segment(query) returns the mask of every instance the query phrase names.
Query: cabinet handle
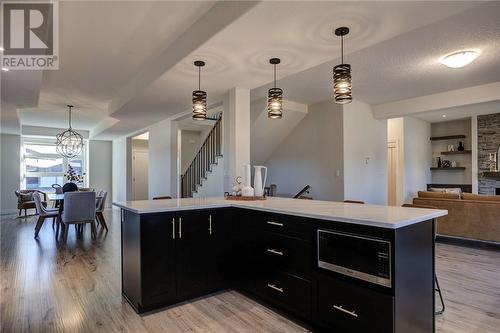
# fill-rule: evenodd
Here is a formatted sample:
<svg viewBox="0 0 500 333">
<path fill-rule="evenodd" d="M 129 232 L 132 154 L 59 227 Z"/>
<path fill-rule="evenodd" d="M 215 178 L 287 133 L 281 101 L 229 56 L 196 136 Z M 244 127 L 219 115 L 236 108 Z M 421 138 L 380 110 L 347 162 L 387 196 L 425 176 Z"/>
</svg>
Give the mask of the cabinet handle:
<svg viewBox="0 0 500 333">
<path fill-rule="evenodd" d="M 285 292 L 284 291 L 284 289 L 282 288 L 277 287 L 273 284 L 267 284 L 267 288 L 268 287 L 281 293 Z"/>
<path fill-rule="evenodd" d="M 268 222 L 266 223 L 271 225 L 283 227 L 285 225 L 282 223 L 270 221 L 266 221 Z"/>
<path fill-rule="evenodd" d="M 172 239 L 175 239 L 175 218 L 172 218 Z"/>
<path fill-rule="evenodd" d="M 179 239 L 182 239 L 182 219 L 183 218 L 179 217 Z"/>
<path fill-rule="evenodd" d="M 274 249 L 268 248 L 267 251 L 268 252 L 273 254 L 282 256 L 284 255 L 283 251 L 279 251 Z"/>
<path fill-rule="evenodd" d="M 208 231 L 209 229 L 209 234 L 212 235 L 212 217 L 213 216 L 209 215 L 209 227 Z"/>
<path fill-rule="evenodd" d="M 337 310 L 345 313 L 357 318 L 358 316 L 355 311 L 350 311 L 345 309 L 341 306 L 337 305 L 333 305 L 333 308 Z"/>
</svg>

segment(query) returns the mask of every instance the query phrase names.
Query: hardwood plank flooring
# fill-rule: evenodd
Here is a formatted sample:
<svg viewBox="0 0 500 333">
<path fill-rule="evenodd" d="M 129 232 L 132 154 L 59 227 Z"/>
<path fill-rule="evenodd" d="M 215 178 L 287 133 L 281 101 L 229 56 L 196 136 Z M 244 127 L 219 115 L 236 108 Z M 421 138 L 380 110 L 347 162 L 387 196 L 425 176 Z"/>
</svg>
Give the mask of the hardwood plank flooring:
<svg viewBox="0 0 500 333">
<path fill-rule="evenodd" d="M 0 331 L 8 333 L 21 332 L 232 332 L 307 332 L 306 329 L 235 291 L 226 291 L 143 316 L 138 316 L 121 296 L 120 255 L 120 223 L 118 210 L 106 210 L 105 214 L 109 228 L 108 234 L 99 228 L 97 240 L 92 242 L 88 226 L 80 236 L 71 227 L 67 246 L 57 242 L 49 219 L 42 228 L 38 240 L 33 239 L 36 217 L 18 218 L 14 216 L 2 216 L 0 223 L 0 255 L 1 259 L 0 296 Z M 500 251 L 474 249 L 444 244 L 437 244 L 437 270 L 447 307 L 445 314 L 437 317 L 437 332 L 468 332 L 481 333 L 500 332 Z"/>
</svg>

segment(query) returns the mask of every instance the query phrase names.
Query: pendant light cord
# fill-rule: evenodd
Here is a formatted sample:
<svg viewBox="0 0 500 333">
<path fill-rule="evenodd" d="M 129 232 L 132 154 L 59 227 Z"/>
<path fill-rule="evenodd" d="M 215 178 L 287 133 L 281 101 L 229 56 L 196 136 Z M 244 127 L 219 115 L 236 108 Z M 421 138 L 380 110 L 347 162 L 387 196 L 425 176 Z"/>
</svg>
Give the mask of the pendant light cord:
<svg viewBox="0 0 500 333">
<path fill-rule="evenodd" d="M 276 88 L 276 64 L 273 64 L 274 68 L 274 72 L 273 70 L 274 74 L 273 73 L 274 80 L 274 88 Z"/>
<path fill-rule="evenodd" d="M 71 114 L 72 110 L 72 107 L 69 107 L 69 129 L 72 129 L 71 123 L 72 117 L 72 112 Z"/>
<path fill-rule="evenodd" d="M 344 49 L 343 40 L 344 36 L 342 34 L 341 39 L 341 63 L 344 64 L 343 57 Z"/>
<path fill-rule="evenodd" d="M 197 90 L 201 90 L 201 66 L 198 66 L 199 72 L 199 89 Z"/>
</svg>

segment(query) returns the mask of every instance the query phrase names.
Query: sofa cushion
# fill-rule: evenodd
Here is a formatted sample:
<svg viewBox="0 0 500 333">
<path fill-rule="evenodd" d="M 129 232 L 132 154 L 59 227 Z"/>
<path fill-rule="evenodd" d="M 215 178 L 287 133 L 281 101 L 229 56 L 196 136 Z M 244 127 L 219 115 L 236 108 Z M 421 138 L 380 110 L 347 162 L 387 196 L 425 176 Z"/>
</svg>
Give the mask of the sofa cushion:
<svg viewBox="0 0 500 333">
<path fill-rule="evenodd" d="M 460 199 L 460 194 L 454 193 L 437 192 L 425 191 L 419 191 L 418 193 L 418 197 L 421 198 L 430 198 L 449 199 Z"/>
<path fill-rule="evenodd" d="M 460 188 L 430 188 L 429 191 L 432 192 L 452 193 L 456 194 L 461 195 L 462 191 L 462 189 Z"/>
<path fill-rule="evenodd" d="M 463 193 L 462 195 L 462 199 L 464 200 L 481 201 L 485 201 L 500 202 L 500 196 L 492 195 L 483 195 L 467 193 Z"/>
</svg>

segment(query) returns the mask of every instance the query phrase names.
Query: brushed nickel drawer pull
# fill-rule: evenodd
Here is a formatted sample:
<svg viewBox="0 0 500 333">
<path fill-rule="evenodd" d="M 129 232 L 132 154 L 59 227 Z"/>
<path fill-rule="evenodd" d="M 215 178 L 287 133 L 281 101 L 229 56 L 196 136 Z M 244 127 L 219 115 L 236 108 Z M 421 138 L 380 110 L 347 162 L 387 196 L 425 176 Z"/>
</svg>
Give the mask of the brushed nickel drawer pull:
<svg viewBox="0 0 500 333">
<path fill-rule="evenodd" d="M 284 291 L 284 289 L 282 288 L 277 287 L 273 284 L 267 284 L 267 288 L 268 287 L 281 293 L 285 292 Z"/>
<path fill-rule="evenodd" d="M 341 306 L 335 305 L 333 305 L 333 308 L 337 310 L 345 313 L 357 318 L 358 316 L 355 311 L 349 311 L 345 309 Z"/>
<path fill-rule="evenodd" d="M 213 216 L 209 215 L 209 227 L 208 231 L 209 229 L 209 234 L 212 235 L 212 217 Z"/>
<path fill-rule="evenodd" d="M 175 218 L 172 218 L 172 239 L 175 239 Z"/>
<path fill-rule="evenodd" d="M 283 251 L 279 251 L 274 249 L 268 248 L 267 251 L 268 252 L 273 254 L 282 256 L 284 255 Z"/>
<path fill-rule="evenodd" d="M 266 223 L 271 225 L 283 227 L 285 225 L 282 223 L 270 221 L 267 221 Z"/>
<path fill-rule="evenodd" d="M 179 239 L 182 239 L 182 219 L 183 218 L 179 217 Z"/>
</svg>

